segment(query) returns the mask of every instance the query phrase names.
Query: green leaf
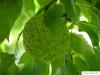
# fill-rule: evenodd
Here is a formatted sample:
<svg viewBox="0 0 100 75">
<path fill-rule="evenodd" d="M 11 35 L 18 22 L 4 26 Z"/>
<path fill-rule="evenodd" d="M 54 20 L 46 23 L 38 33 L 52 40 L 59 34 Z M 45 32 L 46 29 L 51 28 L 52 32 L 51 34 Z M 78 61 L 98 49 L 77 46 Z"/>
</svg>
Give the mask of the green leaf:
<svg viewBox="0 0 100 75">
<path fill-rule="evenodd" d="M 95 47 L 95 56 L 94 56 L 89 59 L 87 59 L 88 62 L 90 67 L 92 68 L 89 68 L 93 71 L 99 71 L 100 69 L 100 64 L 99 66 L 100 62 L 100 47 Z"/>
<path fill-rule="evenodd" d="M 17 75 L 41 75 L 38 71 L 37 69 L 27 68 L 25 68 L 23 69 L 16 74 Z"/>
<path fill-rule="evenodd" d="M 99 18 L 95 13 L 90 10 L 89 12 L 91 17 L 91 24 L 95 25 L 96 26 L 100 25 L 99 24 L 100 19 Z"/>
<path fill-rule="evenodd" d="M 60 58 L 53 61 L 53 62 L 51 62 L 51 66 L 52 66 L 52 75 L 60 75 L 61 74 L 61 75 L 63 75 L 63 70 L 65 65 L 65 57 L 59 57 Z M 60 73 L 60 74 L 57 74 Z M 59 72 L 59 71 L 61 71 Z"/>
<path fill-rule="evenodd" d="M 22 1 L 20 0 L 0 0 L 0 43 L 6 38 L 8 37 L 11 29 L 14 24 L 14 23 L 20 14 L 22 6 Z"/>
<path fill-rule="evenodd" d="M 20 64 L 24 64 L 25 67 L 32 67 L 33 63 L 33 57 L 31 56 L 26 52 L 21 56 L 19 63 Z"/>
<path fill-rule="evenodd" d="M 91 4 L 91 0 L 74 0 L 77 2 L 83 4 L 89 5 L 90 2 Z"/>
<path fill-rule="evenodd" d="M 35 60 L 33 65 L 33 69 L 35 67 L 36 69 L 37 67 L 37 69 L 40 74 L 41 75 L 49 75 L 49 67 L 50 63 L 39 61 Z"/>
<path fill-rule="evenodd" d="M 99 66 L 100 62 L 100 47 L 95 47 L 95 55 L 88 59 L 87 60 L 88 64 L 90 68 L 90 71 L 99 71 L 100 69 L 100 64 Z"/>
<path fill-rule="evenodd" d="M 98 46 L 99 44 L 99 38 L 97 33 L 98 31 L 98 29 L 94 26 L 87 22 L 80 22 L 79 25 L 79 29 L 83 31 L 87 32 L 92 42 L 93 46 Z"/>
<path fill-rule="evenodd" d="M 45 13 L 44 17 L 44 21 L 47 27 L 52 31 L 56 31 L 58 29 L 60 21 L 61 21 L 61 18 L 64 13 L 64 9 L 62 4 L 54 4 L 49 8 L 48 9 Z"/>
<path fill-rule="evenodd" d="M 36 75 L 40 75 L 40 74 L 36 66 L 34 66 L 36 65 L 32 63 L 34 63 L 33 58 L 34 57 L 30 56 L 27 52 L 25 52 L 20 59 L 19 64 L 23 64 L 24 65 L 22 69 L 18 72 L 17 73 L 16 75 L 31 75 L 35 74 Z"/>
<path fill-rule="evenodd" d="M 73 62 L 73 58 L 71 53 L 67 53 L 66 55 L 65 64 L 66 64 L 65 67 L 66 65 L 65 69 L 66 73 L 65 71 L 65 75 L 78 75 L 78 72 L 76 68 L 75 67 L 74 63 Z"/>
<path fill-rule="evenodd" d="M 90 9 L 92 19 L 91 23 L 93 24 L 100 29 L 100 24 L 99 26 L 100 22 L 100 10 L 96 9 L 98 8 L 92 7 Z"/>
<path fill-rule="evenodd" d="M 80 35 L 72 33 L 71 35 L 71 39 L 69 40 L 71 40 L 71 44 L 72 48 L 75 52 L 79 53 L 86 58 L 89 58 L 95 54 L 94 50 L 93 49 L 83 37 L 84 36 Z"/>
<path fill-rule="evenodd" d="M 15 61 L 14 56 L 14 55 L 6 53 L 0 53 L 0 75 L 2 75 L 2 73 L 7 73 L 7 71 L 11 64 Z"/>
<path fill-rule="evenodd" d="M 31 56 L 26 52 L 25 52 L 21 58 L 19 62 L 19 64 L 24 64 L 24 65 L 23 69 L 19 72 L 18 73 L 17 75 L 34 75 L 32 74 L 39 75 L 48 75 L 49 71 L 49 64 L 48 63 L 40 62 L 42 61 L 32 60 L 35 59 Z"/>
<path fill-rule="evenodd" d="M 90 23 L 84 21 L 80 21 L 78 25 L 79 27 L 86 28 L 86 27 L 92 30 L 96 33 L 99 33 L 100 32 L 99 28 L 98 28 Z"/>
<path fill-rule="evenodd" d="M 99 66 L 100 60 L 100 46 L 98 46 L 94 49 L 96 49 L 95 52 L 96 52 L 95 56 L 96 62 L 95 60 L 96 64 L 96 69 L 99 70 L 100 70 L 100 64 Z M 98 69 L 97 67 L 98 65 Z M 95 65 L 94 64 L 94 66 L 95 66 Z"/>
<path fill-rule="evenodd" d="M 34 61 L 33 65 L 29 67 L 26 67 L 26 66 L 20 71 L 15 75 L 49 75 L 49 64 L 47 63 L 42 62 L 38 61 Z M 28 61 L 29 61 L 29 60 L 28 59 Z"/>
<path fill-rule="evenodd" d="M 77 18 L 79 19 L 80 18 L 81 10 L 79 5 L 75 4 L 76 14 L 77 12 Z"/>
<path fill-rule="evenodd" d="M 28 17 L 30 17 L 34 16 L 35 12 L 35 7 L 34 0 L 23 0 L 24 11 L 30 16 Z"/>
<path fill-rule="evenodd" d="M 100 18 L 100 10 L 96 9 L 98 8 L 93 7 L 92 6 L 90 10 L 93 12 Z"/>
<path fill-rule="evenodd" d="M 79 73 L 79 75 L 81 75 L 82 70 L 83 71 L 87 71 L 91 69 L 90 68 L 87 61 L 81 58 L 81 57 L 76 54 L 73 59 L 75 67 Z"/>
<path fill-rule="evenodd" d="M 99 66 L 100 62 L 100 47 L 97 52 L 96 50 L 95 59 L 91 61 L 94 61 L 93 65 L 90 65 L 94 67 L 92 69 L 96 71 L 98 71 L 96 70 L 100 71 L 100 64 Z"/>
<path fill-rule="evenodd" d="M 23 5 L 24 5 L 26 9 L 30 11 L 30 10 L 34 10 L 35 9 L 34 0 L 23 0 Z"/>
<path fill-rule="evenodd" d="M 17 75 L 17 74 L 19 70 L 19 69 L 14 62 L 12 65 L 11 63 L 11 65 L 8 69 L 8 73 L 7 71 L 8 75 Z"/>
<path fill-rule="evenodd" d="M 43 7 L 52 1 L 53 0 L 44 0 L 40 1 L 42 0 L 37 0 L 39 4 Z"/>
<path fill-rule="evenodd" d="M 62 70 L 59 68 L 58 68 L 55 75 L 62 75 Z"/>
<path fill-rule="evenodd" d="M 91 16 L 89 12 L 89 10 L 91 7 L 91 5 L 87 2 L 85 1 L 87 0 L 76 0 L 76 4 L 80 7 L 81 11 L 81 15 L 86 17 L 88 20 L 88 22 L 91 22 Z"/>
<path fill-rule="evenodd" d="M 65 9 L 66 12 L 68 17 L 72 20 L 72 22 L 76 23 L 78 21 L 77 12 L 76 14 L 75 4 L 74 0 L 61 0 L 64 5 Z"/>
</svg>

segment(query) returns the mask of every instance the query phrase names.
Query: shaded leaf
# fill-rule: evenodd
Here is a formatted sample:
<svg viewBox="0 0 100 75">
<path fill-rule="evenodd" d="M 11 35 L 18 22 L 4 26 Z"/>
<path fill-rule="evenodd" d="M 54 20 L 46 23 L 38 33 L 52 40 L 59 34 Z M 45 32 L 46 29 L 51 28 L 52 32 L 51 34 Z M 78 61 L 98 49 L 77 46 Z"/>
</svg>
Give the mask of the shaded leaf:
<svg viewBox="0 0 100 75">
<path fill-rule="evenodd" d="M 81 12 L 80 6 L 76 4 L 75 3 L 75 7 L 77 15 L 77 19 L 79 20 Z"/>
<path fill-rule="evenodd" d="M 25 67 L 32 67 L 33 63 L 33 57 L 31 56 L 26 52 L 21 56 L 19 63 L 20 64 L 24 64 Z"/>
<path fill-rule="evenodd" d="M 22 69 L 18 72 L 17 71 L 17 75 L 31 75 L 35 74 L 36 75 L 40 75 L 39 70 L 38 72 L 37 66 L 34 66 L 36 65 L 32 63 L 34 63 L 33 58 L 34 57 L 30 56 L 27 52 L 25 52 L 20 59 L 19 64 L 23 64 L 24 65 Z"/>
<path fill-rule="evenodd" d="M 49 75 L 49 67 L 50 63 L 38 61 L 36 60 L 35 62 L 34 60 L 33 69 L 35 65 L 35 69 L 36 67 L 37 69 L 40 74 L 41 75 Z"/>
<path fill-rule="evenodd" d="M 72 49 L 78 53 L 79 53 L 86 58 L 89 58 L 95 54 L 94 50 L 93 49 L 83 37 L 84 36 L 80 35 L 72 33 L 71 36 L 71 40 L 70 38 L 71 42 Z"/>
<path fill-rule="evenodd" d="M 34 62 L 32 66 L 28 67 L 25 66 L 22 70 L 17 73 L 17 75 L 49 75 L 49 64 L 42 62 L 36 62 L 38 61 Z"/>
<path fill-rule="evenodd" d="M 100 10 L 98 10 L 97 8 L 93 7 L 90 8 L 90 10 L 92 12 L 91 17 L 92 17 L 92 22 L 95 22 L 91 24 L 93 24 L 96 26 L 100 29 Z M 95 23 L 96 22 L 96 23 Z"/>
<path fill-rule="evenodd" d="M 72 20 L 72 22 L 76 23 L 78 21 L 77 12 L 76 14 L 75 4 L 74 0 L 61 0 L 64 5 L 65 9 L 66 12 L 68 17 Z"/>
<path fill-rule="evenodd" d="M 100 1 L 98 0 L 97 1 L 95 4 L 95 7 L 100 10 Z"/>
<path fill-rule="evenodd" d="M 22 1 L 20 0 L 4 0 L 0 1 L 0 43 L 6 38 L 8 37 L 11 29 L 14 24 L 14 23 L 20 14 L 22 6 Z"/>
<path fill-rule="evenodd" d="M 48 28 L 52 31 L 57 31 L 57 30 L 59 26 L 59 24 L 61 20 L 61 18 L 64 13 L 64 9 L 62 4 L 53 4 L 45 13 L 44 17 L 44 21 Z"/>
<path fill-rule="evenodd" d="M 95 50 L 95 56 L 94 56 L 89 59 L 87 59 L 87 60 L 89 64 L 91 72 L 92 71 L 100 71 L 100 64 L 99 66 L 100 62 L 100 47 L 96 47 Z"/>
<path fill-rule="evenodd" d="M 91 69 L 90 68 L 87 61 L 83 59 L 79 56 L 76 54 L 73 58 L 74 63 L 75 67 L 79 73 L 79 75 L 81 75 L 82 70 L 83 71 L 87 71 Z"/>
<path fill-rule="evenodd" d="M 17 75 L 42 75 L 37 71 L 39 70 L 29 68 L 25 68 L 23 69 L 16 74 Z"/>
<path fill-rule="evenodd" d="M 8 69 L 8 73 L 7 71 L 8 75 L 17 75 L 17 74 L 19 70 L 19 69 L 14 62 L 12 65 L 11 63 L 11 65 Z"/>
<path fill-rule="evenodd" d="M 66 54 L 65 65 L 66 63 L 65 67 L 66 65 L 65 71 L 66 71 L 65 75 L 78 75 L 78 73 L 77 69 L 76 69 L 74 64 L 73 61 L 72 54 L 71 53 L 68 53 Z"/>
<path fill-rule="evenodd" d="M 54 60 L 56 61 L 51 62 L 52 70 L 52 75 L 60 75 L 61 74 L 62 75 L 63 75 L 63 71 L 65 64 L 65 57 L 59 57 L 59 59 Z M 60 72 L 58 72 L 59 70 Z M 57 73 L 61 73 L 59 74 Z"/>
<path fill-rule="evenodd" d="M 80 22 L 79 25 L 79 29 L 83 31 L 87 32 L 92 42 L 93 46 L 98 46 L 99 44 L 99 38 L 97 34 L 98 30 L 95 26 L 92 25 L 87 22 Z"/>
<path fill-rule="evenodd" d="M 2 73 L 7 73 L 7 71 L 11 64 L 15 61 L 14 56 L 14 55 L 6 53 L 0 53 L 0 75 L 2 75 Z"/>
<path fill-rule="evenodd" d="M 55 75 L 62 75 L 62 70 L 59 68 L 58 67 Z"/>
<path fill-rule="evenodd" d="M 16 75 L 34 75 L 32 74 L 39 75 L 48 75 L 49 71 L 49 65 L 50 64 L 46 63 L 40 61 L 34 60 L 33 59 L 32 55 L 31 57 L 26 51 L 21 58 L 19 62 L 19 64 L 24 64 L 24 66 L 22 70 L 18 72 L 18 74 Z"/>
<path fill-rule="evenodd" d="M 95 58 L 93 66 L 95 67 L 91 69 L 94 69 L 92 70 L 98 71 L 96 70 L 100 71 L 100 64 L 99 66 L 100 62 L 100 47 L 97 52 L 96 50 Z"/>
<path fill-rule="evenodd" d="M 74 0 L 77 2 L 83 4 L 89 5 L 92 1 L 90 0 Z"/>
</svg>

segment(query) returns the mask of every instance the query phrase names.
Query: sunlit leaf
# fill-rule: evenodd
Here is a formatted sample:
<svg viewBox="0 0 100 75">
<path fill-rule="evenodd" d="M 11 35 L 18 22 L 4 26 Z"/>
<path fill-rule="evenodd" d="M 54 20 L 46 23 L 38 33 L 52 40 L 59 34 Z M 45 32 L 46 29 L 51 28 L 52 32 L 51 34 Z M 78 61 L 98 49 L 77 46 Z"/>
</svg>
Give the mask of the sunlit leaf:
<svg viewBox="0 0 100 75">
<path fill-rule="evenodd" d="M 40 1 L 42 0 L 37 0 L 39 4 L 43 7 L 52 1 L 53 0 L 44 0 Z"/>
</svg>

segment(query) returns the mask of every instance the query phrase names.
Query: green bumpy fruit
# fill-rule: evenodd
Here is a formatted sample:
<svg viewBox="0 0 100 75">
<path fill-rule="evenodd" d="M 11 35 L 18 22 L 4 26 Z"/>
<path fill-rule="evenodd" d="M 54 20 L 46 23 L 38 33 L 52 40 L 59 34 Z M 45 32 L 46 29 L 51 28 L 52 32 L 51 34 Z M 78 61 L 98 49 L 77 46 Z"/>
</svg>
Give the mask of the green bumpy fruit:
<svg viewBox="0 0 100 75">
<path fill-rule="evenodd" d="M 35 16 L 28 21 L 25 26 L 23 33 L 23 41 L 25 48 L 25 50 L 29 52 L 29 54 L 33 56 L 35 58 L 33 59 L 40 60 L 50 62 L 51 62 L 63 56 L 65 56 L 67 50 L 67 46 L 68 34 L 67 36 L 68 32 L 66 28 L 66 24 L 65 26 L 64 20 L 61 20 L 60 24 L 59 25 L 58 31 L 57 32 L 53 32 L 48 28 L 47 27 L 44 22 L 44 13 L 41 12 L 41 13 Z"/>
</svg>

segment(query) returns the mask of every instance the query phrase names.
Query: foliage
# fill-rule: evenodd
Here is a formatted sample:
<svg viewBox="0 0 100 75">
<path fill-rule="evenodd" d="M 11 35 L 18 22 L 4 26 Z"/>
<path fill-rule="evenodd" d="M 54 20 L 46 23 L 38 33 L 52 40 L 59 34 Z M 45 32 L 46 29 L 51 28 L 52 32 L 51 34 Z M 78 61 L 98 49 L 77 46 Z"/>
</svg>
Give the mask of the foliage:
<svg viewBox="0 0 100 75">
<path fill-rule="evenodd" d="M 100 45 L 100 1 L 98 0 L 41 0 L 0 0 L 0 75 L 80 75 L 82 70 L 83 71 L 99 71 L 100 69 Z"/>
</svg>

